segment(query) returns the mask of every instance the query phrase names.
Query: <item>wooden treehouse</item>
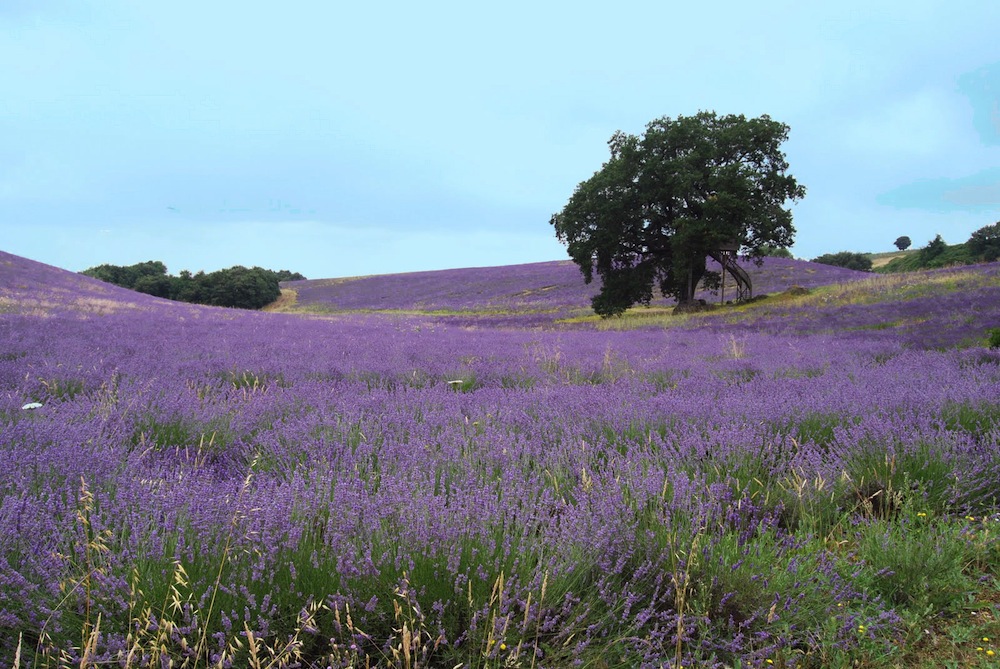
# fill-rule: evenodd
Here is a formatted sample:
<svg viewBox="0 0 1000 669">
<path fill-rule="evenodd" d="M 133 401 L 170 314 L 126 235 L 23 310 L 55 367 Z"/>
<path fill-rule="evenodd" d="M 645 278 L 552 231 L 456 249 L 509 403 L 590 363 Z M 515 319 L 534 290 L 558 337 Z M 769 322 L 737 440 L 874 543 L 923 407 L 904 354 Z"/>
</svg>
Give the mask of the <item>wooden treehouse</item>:
<svg viewBox="0 0 1000 669">
<path fill-rule="evenodd" d="M 752 296 L 752 284 L 750 276 L 738 263 L 739 242 L 733 241 L 722 245 L 718 250 L 708 252 L 708 256 L 718 262 L 722 268 L 721 277 L 721 291 L 720 302 L 724 304 L 726 299 L 727 273 L 735 284 L 735 296 L 734 301 L 739 302 L 750 300 Z"/>
</svg>

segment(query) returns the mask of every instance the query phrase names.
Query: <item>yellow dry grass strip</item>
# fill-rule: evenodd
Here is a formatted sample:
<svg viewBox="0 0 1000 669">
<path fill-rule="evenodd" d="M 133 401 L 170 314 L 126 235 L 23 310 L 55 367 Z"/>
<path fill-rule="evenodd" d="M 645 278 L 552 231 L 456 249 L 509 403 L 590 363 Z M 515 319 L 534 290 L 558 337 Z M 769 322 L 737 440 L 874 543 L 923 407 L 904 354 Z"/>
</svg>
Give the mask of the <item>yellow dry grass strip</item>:
<svg viewBox="0 0 1000 669">
<path fill-rule="evenodd" d="M 263 307 L 262 310 L 269 312 L 285 312 L 293 310 L 297 302 L 297 291 L 287 288 L 282 288 L 279 298 L 270 304 Z"/>
<path fill-rule="evenodd" d="M 872 263 L 872 267 L 875 268 L 881 267 L 886 265 L 893 260 L 904 257 L 914 252 L 912 251 L 902 251 L 898 252 L 890 252 L 878 254 L 873 254 L 871 257 Z"/>
</svg>

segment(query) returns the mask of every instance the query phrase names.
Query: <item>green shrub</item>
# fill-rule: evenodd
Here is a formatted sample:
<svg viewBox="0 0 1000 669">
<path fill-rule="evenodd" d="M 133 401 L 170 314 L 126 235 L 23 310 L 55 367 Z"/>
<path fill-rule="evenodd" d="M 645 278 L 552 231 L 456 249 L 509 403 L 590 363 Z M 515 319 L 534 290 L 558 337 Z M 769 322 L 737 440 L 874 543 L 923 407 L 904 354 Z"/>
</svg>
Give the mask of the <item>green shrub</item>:
<svg viewBox="0 0 1000 669">
<path fill-rule="evenodd" d="M 967 540 L 962 524 L 946 520 L 940 521 L 923 514 L 912 511 L 891 522 L 882 521 L 859 526 L 857 539 L 857 558 L 862 566 L 856 573 L 857 582 L 864 585 L 865 591 L 881 596 L 884 600 L 913 614 L 921 615 L 927 612 L 946 613 L 958 608 L 976 588 L 975 580 L 965 572 L 965 565 L 975 558 L 978 549 Z"/>
<path fill-rule="evenodd" d="M 994 349 L 1000 348 L 1000 328 L 993 328 L 987 332 L 988 340 L 988 344 L 989 348 Z"/>
<path fill-rule="evenodd" d="M 813 262 L 835 266 L 843 267 L 859 271 L 870 271 L 872 268 L 872 260 L 867 254 L 844 251 L 831 254 L 825 254 L 813 259 Z"/>
</svg>

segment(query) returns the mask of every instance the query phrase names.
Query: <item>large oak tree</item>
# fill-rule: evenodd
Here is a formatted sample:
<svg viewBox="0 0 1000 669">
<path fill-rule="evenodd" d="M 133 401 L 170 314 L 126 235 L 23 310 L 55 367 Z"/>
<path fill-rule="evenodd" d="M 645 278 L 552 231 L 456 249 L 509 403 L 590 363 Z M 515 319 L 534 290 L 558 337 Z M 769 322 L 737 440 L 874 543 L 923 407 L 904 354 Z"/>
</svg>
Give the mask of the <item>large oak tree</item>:
<svg viewBox="0 0 1000 669">
<path fill-rule="evenodd" d="M 602 282 L 600 293 L 593 298 L 593 308 L 604 317 L 621 313 L 636 303 L 649 304 L 655 287 L 682 304 L 691 301 L 696 287 L 702 279 L 717 280 L 719 275 L 706 271 L 706 256 L 722 248 L 738 248 L 744 257 L 761 258 L 768 248 L 789 246 L 795 232 L 786 202 L 802 198 L 806 192 L 787 171 L 788 165 L 780 146 L 787 139 L 789 127 L 766 116 L 748 119 L 741 115 L 718 116 L 706 110 L 693 116 L 664 117 L 650 122 L 641 137 L 617 131 L 609 141 L 611 157 L 591 178 L 579 184 L 563 210 L 550 218 L 558 239 L 567 245 L 569 256 L 578 264 L 588 284 L 596 271 Z"/>
</svg>

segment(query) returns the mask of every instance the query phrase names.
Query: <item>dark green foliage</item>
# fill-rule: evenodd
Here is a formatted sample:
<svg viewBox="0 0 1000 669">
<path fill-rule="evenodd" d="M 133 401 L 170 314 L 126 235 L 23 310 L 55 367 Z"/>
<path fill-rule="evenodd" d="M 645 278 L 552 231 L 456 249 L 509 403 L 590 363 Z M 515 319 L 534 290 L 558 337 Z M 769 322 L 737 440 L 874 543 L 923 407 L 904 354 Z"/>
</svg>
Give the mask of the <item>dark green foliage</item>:
<svg viewBox="0 0 1000 669">
<path fill-rule="evenodd" d="M 900 236 L 895 240 L 894 244 L 900 251 L 905 250 L 910 247 L 912 243 L 911 239 L 907 236 Z"/>
<path fill-rule="evenodd" d="M 594 311 L 603 316 L 618 315 L 634 304 L 651 302 L 655 285 L 663 295 L 675 297 L 679 303 L 689 302 L 699 282 L 713 274 L 706 270 L 706 255 L 724 248 L 735 247 L 751 258 L 762 258 L 764 249 L 790 246 L 794 233 L 791 214 L 784 206 L 787 201 L 803 198 L 805 191 L 786 170 L 788 166 L 781 148 L 790 128 L 765 116 L 749 120 L 741 115 L 718 116 L 713 112 L 700 112 L 692 117 L 660 118 L 648 124 L 642 137 L 616 132 L 609 141 L 611 157 L 591 178 L 579 184 L 563 210 L 550 218 L 558 239 L 567 244 L 567 251 L 590 284 L 595 271 L 602 279 L 601 293 L 593 299 Z"/>
<path fill-rule="evenodd" d="M 1000 349 L 1000 328 L 994 328 L 988 331 L 988 346 L 993 349 Z"/>
<path fill-rule="evenodd" d="M 764 244 L 759 250 L 762 257 L 774 257 L 791 259 L 793 256 L 791 252 L 785 247 L 781 246 L 775 246 Z"/>
<path fill-rule="evenodd" d="M 184 269 L 178 277 L 168 275 L 166 266 L 157 260 L 126 267 L 103 265 L 85 270 L 83 274 L 133 290 L 155 296 L 184 302 L 250 309 L 258 309 L 276 300 L 280 295 L 279 281 L 304 280 L 304 275 L 286 270 L 274 271 L 257 267 L 249 268 L 237 266 L 209 273 L 201 272 L 194 274 Z"/>
<path fill-rule="evenodd" d="M 294 281 L 304 280 L 307 278 L 300 273 L 282 269 L 274 272 L 275 276 L 279 282 Z"/>
<path fill-rule="evenodd" d="M 174 284 L 173 278 L 164 274 L 153 276 L 141 276 L 131 287 L 133 290 L 155 296 L 171 299 Z"/>
<path fill-rule="evenodd" d="M 175 280 L 175 284 L 171 295 L 171 299 L 190 303 L 207 304 L 205 272 L 199 272 L 194 275 L 184 269 Z"/>
<path fill-rule="evenodd" d="M 872 260 L 867 254 L 843 251 L 837 253 L 825 254 L 813 259 L 813 262 L 834 266 L 837 266 L 860 271 L 870 271 L 872 268 Z"/>
<path fill-rule="evenodd" d="M 970 254 L 980 259 L 990 262 L 1000 259 L 1000 221 L 991 225 L 985 226 L 973 232 L 966 244 Z"/>
<path fill-rule="evenodd" d="M 920 249 L 919 254 L 920 260 L 929 266 L 944 254 L 948 247 L 939 233 L 934 239 L 930 241 L 926 247 Z"/>
<path fill-rule="evenodd" d="M 274 273 L 257 267 L 249 269 L 239 265 L 205 275 L 202 281 L 202 302 L 210 305 L 254 309 L 260 308 L 276 300 L 280 295 L 280 289 Z"/>
<path fill-rule="evenodd" d="M 975 261 L 970 254 L 967 244 L 947 245 L 939 234 L 924 247 L 916 255 L 922 268 L 939 268 L 959 264 L 969 264 Z"/>
<path fill-rule="evenodd" d="M 82 274 L 124 287 L 134 289 L 137 283 L 145 278 L 165 277 L 167 272 L 166 266 L 161 261 L 149 261 L 128 266 L 117 266 L 105 264 L 84 270 Z"/>
</svg>

